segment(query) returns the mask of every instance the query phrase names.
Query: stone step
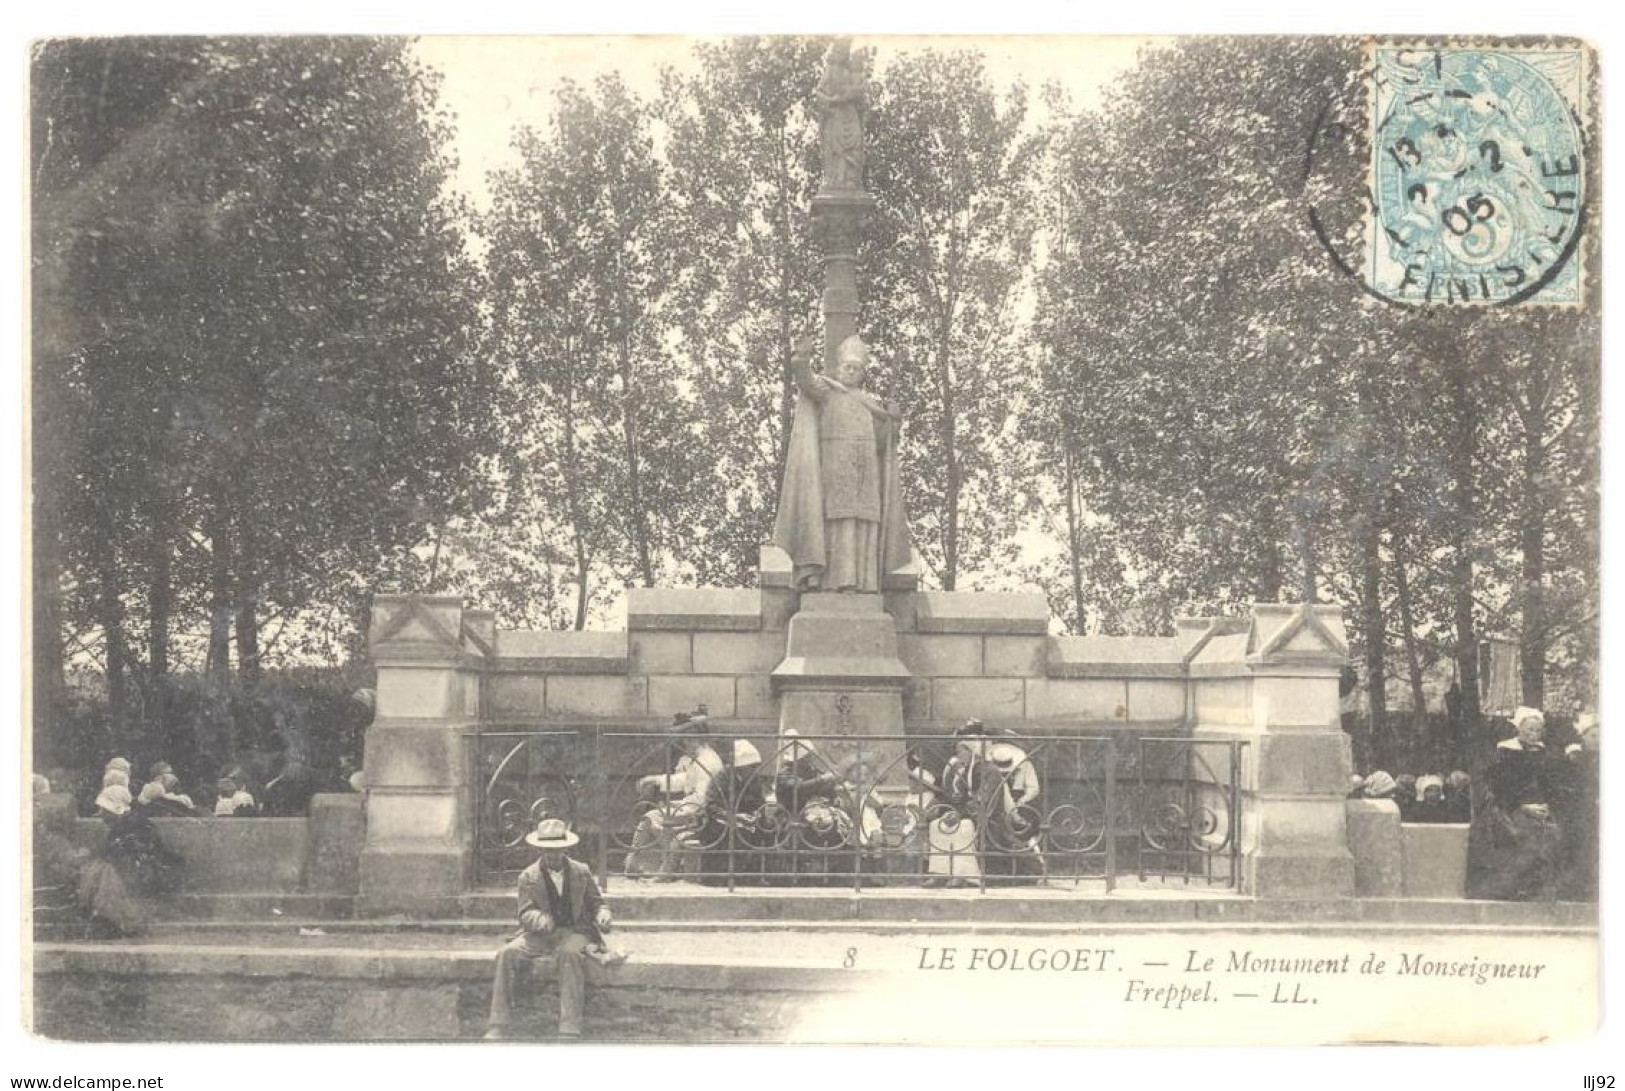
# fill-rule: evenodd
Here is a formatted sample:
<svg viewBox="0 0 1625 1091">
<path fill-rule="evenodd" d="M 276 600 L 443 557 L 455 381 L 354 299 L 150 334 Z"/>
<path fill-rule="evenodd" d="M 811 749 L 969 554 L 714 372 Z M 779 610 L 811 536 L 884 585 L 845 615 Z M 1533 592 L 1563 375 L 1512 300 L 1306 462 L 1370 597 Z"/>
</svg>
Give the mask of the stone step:
<svg viewBox="0 0 1625 1091">
<path fill-rule="evenodd" d="M 821 890 L 729 891 L 681 884 L 613 888 L 609 895 L 618 921 L 630 927 L 690 928 L 696 922 L 816 930 L 841 925 L 951 928 L 978 925 L 1076 926 L 1101 924 L 1207 922 L 1242 924 L 1387 923 L 1595 928 L 1598 908 L 1590 903 L 1512 903 L 1441 899 L 1370 898 L 1338 900 L 1260 900 L 1191 888 L 1123 888 L 1111 894 L 1068 887 L 1010 889 L 865 891 Z M 352 898 L 311 895 L 182 895 L 166 901 L 159 915 L 165 920 L 273 925 L 300 922 L 341 922 L 356 919 Z M 514 916 L 514 893 L 505 889 L 473 892 L 460 898 L 462 919 L 506 928 Z M 368 926 L 409 931 L 436 924 L 396 917 L 367 918 Z"/>
<path fill-rule="evenodd" d="M 807 925 L 692 920 L 683 926 L 629 925 L 611 938 L 630 960 L 614 968 L 588 963 L 587 1031 L 592 1040 L 661 1042 L 938 1040 L 1097 1042 L 1166 1040 L 1164 1024 L 1110 1022 L 1125 974 L 1169 963 L 1189 945 L 1214 951 L 1340 958 L 1352 951 L 1427 952 L 1434 958 L 1478 957 L 1490 949 L 1514 961 L 1552 963 L 1558 988 L 1579 994 L 1597 954 L 1595 927 L 1366 923 L 1111 922 L 1048 926 L 1012 924 L 952 928 L 819 922 Z M 433 922 L 364 921 L 236 926 L 172 921 L 142 940 L 109 942 L 40 941 L 31 946 L 33 1012 L 38 1033 L 66 1040 L 464 1040 L 483 1036 L 490 1000 L 494 953 L 508 929 L 496 922 L 466 920 Z M 555 968 L 549 958 L 527 964 L 532 986 L 521 991 L 522 1038 L 549 1039 L 556 1024 Z M 1284 1008 L 1258 1030 L 1291 1042 L 1324 1041 L 1325 1027 L 1302 1010 L 1291 1026 Z M 1218 1021 L 1206 1042 L 1229 1041 L 1231 1022 Z M 1206 1024 L 1181 1024 L 1181 1041 Z M 1079 1018 L 1078 1011 L 1099 1012 L 1107 1022 Z"/>
<path fill-rule="evenodd" d="M 817 891 L 731 892 L 672 884 L 672 888 L 610 892 L 617 919 L 627 922 L 676 922 L 686 920 L 779 922 L 817 927 L 836 922 L 963 925 L 968 924 L 1099 924 L 1115 922 L 1332 923 L 1433 923 L 1466 925 L 1596 927 L 1596 905 L 1587 903 L 1514 903 L 1435 899 L 1258 900 L 1223 892 L 1154 889 L 1128 890 L 1107 894 L 1061 888 L 973 891 Z M 514 915 L 514 895 L 507 891 L 482 891 L 462 897 L 464 917 L 509 921 Z"/>
<path fill-rule="evenodd" d="M 354 917 L 354 897 L 340 895 L 246 893 L 242 894 L 180 894 L 165 900 L 159 912 L 165 918 L 206 921 L 215 920 L 243 921 L 248 920 L 302 919 L 333 920 Z"/>
<path fill-rule="evenodd" d="M 825 922 L 693 920 L 662 922 L 618 922 L 613 933 L 616 941 L 643 948 L 649 943 L 680 944 L 695 936 L 749 936 L 753 945 L 838 937 L 866 938 L 903 936 L 912 938 L 975 937 L 1025 938 L 1125 935 L 1232 933 L 1243 927 L 1250 935 L 1367 934 L 1489 933 L 1497 935 L 1542 934 L 1596 935 L 1596 925 L 1547 920 L 1516 924 L 1396 921 L 1265 921 L 1204 920 L 963 923 L 955 922 L 860 921 Z M 411 949 L 476 945 L 489 950 L 514 935 L 516 927 L 509 921 L 466 919 L 405 921 L 279 919 L 267 922 L 174 920 L 156 922 L 138 938 L 107 942 L 137 947 L 183 943 L 201 948 L 245 944 L 271 949 L 282 945 L 309 949 L 350 946 Z M 35 937 L 40 943 L 81 944 L 92 941 L 87 927 L 80 923 L 36 927 Z"/>
</svg>

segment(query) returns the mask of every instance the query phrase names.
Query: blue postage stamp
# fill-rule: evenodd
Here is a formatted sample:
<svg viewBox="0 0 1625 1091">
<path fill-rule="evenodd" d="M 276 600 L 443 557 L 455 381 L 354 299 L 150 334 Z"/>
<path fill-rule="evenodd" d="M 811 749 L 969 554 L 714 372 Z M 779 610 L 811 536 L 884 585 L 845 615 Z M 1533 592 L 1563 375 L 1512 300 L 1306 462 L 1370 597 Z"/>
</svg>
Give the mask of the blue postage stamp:
<svg viewBox="0 0 1625 1091">
<path fill-rule="evenodd" d="M 1580 245 L 1587 219 L 1586 146 L 1582 121 L 1587 75 L 1586 51 L 1579 44 L 1568 48 L 1471 47 L 1467 48 L 1371 47 L 1371 218 L 1367 226 L 1364 276 L 1374 292 L 1398 302 L 1418 305 L 1579 304 L 1584 300 Z"/>
</svg>

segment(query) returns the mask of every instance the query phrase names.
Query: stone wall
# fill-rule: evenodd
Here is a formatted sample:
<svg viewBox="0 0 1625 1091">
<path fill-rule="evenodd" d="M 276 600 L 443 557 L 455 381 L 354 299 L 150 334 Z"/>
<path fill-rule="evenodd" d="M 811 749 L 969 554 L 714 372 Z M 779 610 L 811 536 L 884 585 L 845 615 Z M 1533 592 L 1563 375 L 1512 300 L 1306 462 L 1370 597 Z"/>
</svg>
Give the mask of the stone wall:
<svg viewBox="0 0 1625 1091">
<path fill-rule="evenodd" d="M 1409 898 L 1460 899 L 1466 896 L 1469 826 L 1465 824 L 1401 824 L 1402 893 Z"/>
<path fill-rule="evenodd" d="M 1459 900 L 1465 898 L 1469 831 L 1467 824 L 1423 824 L 1402 822 L 1398 806 L 1390 800 L 1349 799 L 1346 803 L 1350 851 L 1355 861 L 1355 894 L 1360 897 L 1394 897 Z"/>
<path fill-rule="evenodd" d="M 717 718 L 766 721 L 775 715 L 767 678 L 783 657 L 788 614 L 772 610 L 770 597 L 758 590 L 708 589 L 634 589 L 628 596 L 628 630 L 621 632 L 498 632 L 484 682 L 484 711 L 488 722 L 668 722 L 672 712 L 706 704 Z"/>
<path fill-rule="evenodd" d="M 714 718 L 776 725 L 778 716 L 772 673 L 784 658 L 793 596 L 770 589 L 655 589 L 629 590 L 627 630 L 619 632 L 498 632 L 483 681 L 485 720 L 494 723 L 668 723 L 672 713 L 705 704 Z M 887 595 L 887 607 L 897 624 L 899 657 L 912 676 L 904 693 L 904 717 L 912 729 L 954 728 L 971 717 L 1026 732 L 1132 727 L 1178 731 L 1188 719 L 1185 669 L 1178 638 L 1051 637 L 1046 601 L 1038 594 L 899 592 Z"/>
<path fill-rule="evenodd" d="M 357 867 L 364 840 L 365 819 L 362 795 L 314 795 L 308 818 L 159 818 L 152 822 L 162 843 L 181 858 L 180 894 L 297 894 L 355 895 L 357 888 Z M 94 852 L 106 838 L 106 824 L 100 819 L 77 818 L 68 824 L 69 837 L 76 847 Z"/>
<path fill-rule="evenodd" d="M 786 562 L 768 550 L 756 589 L 649 588 L 629 590 L 624 632 L 498 632 L 490 615 L 445 598 L 377 596 L 371 647 L 379 670 L 379 716 L 367 736 L 368 846 L 360 871 L 363 912 L 432 912 L 468 886 L 472 855 L 471 793 L 464 736 L 484 728 L 658 729 L 699 704 L 734 734 L 767 740 L 787 721 L 804 727 L 791 704 L 825 701 L 824 688 L 851 693 L 843 707 L 863 715 L 864 701 L 901 700 L 901 724 L 909 733 L 947 733 L 971 717 L 1022 733 L 1184 736 L 1218 744 L 1245 743 L 1238 774 L 1242 800 L 1243 890 L 1268 897 L 1348 897 L 1355 889 L 1343 801 L 1350 766 L 1349 743 L 1339 727 L 1337 685 L 1349 652 L 1338 607 L 1258 604 L 1248 619 L 1182 619 L 1170 637 L 1063 637 L 1051 635 L 1047 604 L 1040 594 L 917 591 L 910 579 L 887 583 L 884 616 L 872 608 L 844 623 L 850 604 L 831 594 L 802 601 L 790 588 Z M 816 664 L 805 650 L 789 654 L 794 622 L 808 632 L 820 625 Z M 868 726 L 871 734 L 896 730 L 896 711 Z M 885 645 L 884 671 L 864 656 L 868 644 Z M 1224 789 L 1231 770 L 1225 760 L 1212 774 Z M 842 644 L 842 623 L 849 624 L 851 647 Z"/>
</svg>

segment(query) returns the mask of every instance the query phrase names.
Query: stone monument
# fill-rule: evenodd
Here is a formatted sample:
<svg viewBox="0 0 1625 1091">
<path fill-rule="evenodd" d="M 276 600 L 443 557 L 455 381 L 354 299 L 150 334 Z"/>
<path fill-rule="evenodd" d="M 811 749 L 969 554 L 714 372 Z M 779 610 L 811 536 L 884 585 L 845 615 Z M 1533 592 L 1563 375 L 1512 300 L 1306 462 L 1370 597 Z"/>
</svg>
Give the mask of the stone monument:
<svg viewBox="0 0 1625 1091">
<path fill-rule="evenodd" d="M 887 798 L 907 784 L 900 737 L 904 730 L 903 695 L 911 676 L 899 658 L 896 620 L 885 610 L 884 591 L 914 590 L 912 555 L 897 470 L 898 410 L 865 391 L 869 352 L 857 334 L 857 254 L 863 226 L 874 202 L 864 189 L 864 76 L 860 57 L 843 40 L 831 48 L 820 90 L 823 181 L 812 203 L 814 233 L 825 264 L 823 372 L 812 370 L 813 340 L 804 341 L 793 357 L 800 391 L 772 542 L 788 559 L 788 584 L 799 596 L 799 608 L 789 620 L 785 657 L 771 675 L 779 704 L 779 731 L 852 737 L 851 746 L 825 746 L 823 756 L 863 794 L 882 787 Z"/>
<path fill-rule="evenodd" d="M 1089 737 L 1129 753 L 1138 741 L 1191 742 L 1225 758 L 1192 774 L 1190 828 L 1200 834 L 1202 812 L 1231 833 L 1209 861 L 1243 893 L 1263 898 L 1336 900 L 1358 894 L 1345 797 L 1351 758 L 1338 718 L 1338 677 L 1349 650 L 1336 606 L 1256 603 L 1249 618 L 1180 619 L 1174 636 L 1052 635 L 1047 601 L 1035 592 L 920 591 L 898 477 L 899 413 L 866 390 L 868 351 L 857 335 L 859 242 L 873 202 L 864 189 L 864 59 L 843 42 L 831 49 L 820 89 L 823 180 L 810 211 L 825 270 L 822 354 L 813 338 L 797 348 L 794 365 L 800 392 L 772 543 L 762 546 L 758 588 L 652 587 L 629 590 L 625 631 L 498 631 L 492 614 L 437 596 L 375 596 L 369 644 L 378 673 L 377 717 L 366 734 L 366 842 L 359 855 L 357 913 L 447 917 L 485 872 L 477 835 L 487 819 L 485 771 L 469 754 L 486 728 L 602 738 L 605 731 L 661 730 L 674 712 L 705 704 L 722 734 L 753 740 L 769 763 L 816 737 L 818 759 L 855 789 L 866 884 L 871 860 L 902 883 L 920 880 L 920 824 L 907 824 L 906 738 L 943 735 L 972 717 L 1030 738 Z M 1149 827 L 1117 829 L 1144 842 Z"/>
</svg>

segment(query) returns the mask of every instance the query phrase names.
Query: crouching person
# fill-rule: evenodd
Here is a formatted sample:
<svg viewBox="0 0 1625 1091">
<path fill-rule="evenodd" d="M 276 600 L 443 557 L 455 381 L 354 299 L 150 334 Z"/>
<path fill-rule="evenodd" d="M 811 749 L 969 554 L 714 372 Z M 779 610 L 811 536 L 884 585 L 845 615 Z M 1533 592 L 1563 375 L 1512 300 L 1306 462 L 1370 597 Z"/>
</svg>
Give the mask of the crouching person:
<svg viewBox="0 0 1625 1091">
<path fill-rule="evenodd" d="M 545 819 L 524 840 L 541 851 L 539 860 L 520 873 L 517 886 L 519 932 L 497 955 L 487 1038 L 506 1038 L 512 1026 L 514 989 L 522 963 L 548 956 L 555 957 L 559 989 L 559 1037 L 580 1038 L 585 997 L 585 962 L 590 959 L 610 965 L 624 960 L 624 954 L 608 950 L 602 935 L 611 927 L 611 916 L 588 866 L 566 856 L 566 850 L 580 841 L 561 819 Z"/>
</svg>

